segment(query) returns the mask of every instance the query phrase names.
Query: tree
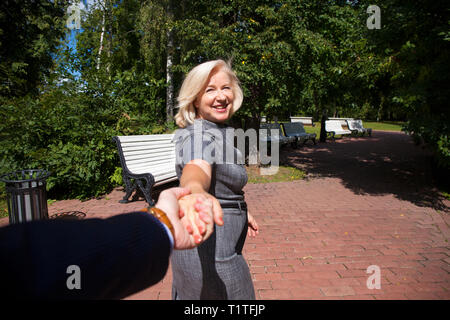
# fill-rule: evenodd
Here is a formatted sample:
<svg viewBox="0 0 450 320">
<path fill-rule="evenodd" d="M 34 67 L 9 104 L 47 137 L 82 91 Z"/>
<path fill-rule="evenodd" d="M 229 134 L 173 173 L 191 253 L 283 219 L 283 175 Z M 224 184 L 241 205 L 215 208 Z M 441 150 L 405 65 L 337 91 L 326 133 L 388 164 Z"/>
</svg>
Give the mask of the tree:
<svg viewBox="0 0 450 320">
<path fill-rule="evenodd" d="M 405 113 L 408 120 L 405 130 L 409 131 L 427 143 L 435 153 L 438 164 L 447 171 L 450 167 L 450 112 L 448 106 L 450 91 L 448 84 L 450 80 L 450 42 L 448 38 L 450 16 L 447 1 L 422 1 L 406 2 L 395 0 L 391 0 L 380 3 L 382 22 L 381 29 L 374 32 L 366 31 L 368 40 L 379 60 L 379 74 L 383 74 L 378 83 L 378 93 L 382 95 L 385 106 L 398 108 Z M 361 1 L 362 6 L 366 5 L 369 1 Z"/>
<path fill-rule="evenodd" d="M 45 77 L 49 75 L 53 67 L 53 57 L 64 34 L 65 15 L 66 1 L 34 1 L 6 0 L 0 2 L 0 95 L 4 98 L 16 97 L 28 94 L 37 94 L 39 86 L 45 83 Z"/>
</svg>

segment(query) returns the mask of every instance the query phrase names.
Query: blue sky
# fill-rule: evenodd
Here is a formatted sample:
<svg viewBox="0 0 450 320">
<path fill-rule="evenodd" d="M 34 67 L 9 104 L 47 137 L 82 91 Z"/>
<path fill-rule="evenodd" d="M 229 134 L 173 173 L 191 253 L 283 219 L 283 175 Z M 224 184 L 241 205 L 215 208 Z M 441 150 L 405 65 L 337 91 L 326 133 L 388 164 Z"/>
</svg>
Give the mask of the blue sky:
<svg viewBox="0 0 450 320">
<path fill-rule="evenodd" d="M 76 38 L 77 34 L 83 32 L 82 23 L 80 18 L 80 14 L 82 10 L 88 11 L 92 8 L 95 2 L 94 0 L 83 0 L 74 3 L 68 8 L 68 12 L 70 15 L 66 23 L 67 30 L 66 35 L 66 40 L 70 49 L 76 52 Z M 80 72 L 75 71 L 70 72 L 77 78 L 80 76 Z M 78 16 L 78 22 L 75 20 Z"/>
</svg>

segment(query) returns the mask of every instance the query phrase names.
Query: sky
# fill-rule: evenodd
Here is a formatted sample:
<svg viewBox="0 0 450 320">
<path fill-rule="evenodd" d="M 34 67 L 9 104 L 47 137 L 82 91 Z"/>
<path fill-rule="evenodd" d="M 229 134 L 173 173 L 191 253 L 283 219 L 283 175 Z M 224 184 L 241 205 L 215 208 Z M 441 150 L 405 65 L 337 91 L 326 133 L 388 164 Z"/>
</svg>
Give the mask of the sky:
<svg viewBox="0 0 450 320">
<path fill-rule="evenodd" d="M 71 50 L 76 52 L 76 35 L 84 31 L 83 30 L 81 18 L 81 13 L 84 9 L 84 11 L 88 11 L 92 8 L 95 3 L 95 0 L 83 0 L 76 2 L 76 1 L 67 9 L 69 16 L 67 20 L 66 25 L 67 29 L 66 38 L 68 45 Z M 71 72 L 77 79 L 81 75 L 78 71 L 73 71 Z"/>
</svg>

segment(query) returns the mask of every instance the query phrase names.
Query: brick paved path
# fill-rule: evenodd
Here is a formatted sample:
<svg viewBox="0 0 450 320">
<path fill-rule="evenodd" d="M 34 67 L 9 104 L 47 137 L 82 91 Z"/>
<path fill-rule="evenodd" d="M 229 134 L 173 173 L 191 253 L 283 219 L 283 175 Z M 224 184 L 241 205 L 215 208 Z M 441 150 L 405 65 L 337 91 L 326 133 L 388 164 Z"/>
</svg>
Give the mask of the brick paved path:
<svg viewBox="0 0 450 320">
<path fill-rule="evenodd" d="M 375 131 L 372 138 L 346 138 L 318 145 L 283 151 L 282 160 L 306 170 L 309 176 L 306 180 L 290 182 L 265 184 L 249 184 L 244 188 L 249 208 L 260 226 L 260 236 L 246 241 L 244 254 L 249 264 L 258 299 L 450 299 L 450 217 L 449 202 L 440 198 L 431 184 L 427 153 L 419 147 L 414 146 L 409 137 L 402 133 Z M 142 208 L 145 204 L 141 201 L 124 205 L 116 203 L 123 195 L 122 190 L 116 190 L 104 199 L 81 202 L 74 200 L 57 202 L 50 206 L 49 215 L 74 210 L 86 213 L 87 217 L 105 217 Z M 127 298 L 129 299 L 170 299 L 171 283 L 171 270 L 159 284 Z M 380 267 L 381 289 L 368 289 L 367 282 L 369 275 L 366 271 L 371 264 Z"/>
</svg>

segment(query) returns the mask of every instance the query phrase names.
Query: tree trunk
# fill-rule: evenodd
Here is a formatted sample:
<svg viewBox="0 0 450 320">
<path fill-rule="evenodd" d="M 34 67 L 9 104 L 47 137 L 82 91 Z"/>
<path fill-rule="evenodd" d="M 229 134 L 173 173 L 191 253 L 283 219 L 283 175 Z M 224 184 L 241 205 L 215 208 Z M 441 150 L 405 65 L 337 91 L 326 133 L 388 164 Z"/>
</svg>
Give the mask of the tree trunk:
<svg viewBox="0 0 450 320">
<path fill-rule="evenodd" d="M 322 112 L 321 123 L 320 137 L 319 140 L 321 142 L 326 142 L 327 132 L 326 134 L 325 126 L 325 122 L 327 119 L 327 112 L 326 108 L 323 108 Z"/>
<path fill-rule="evenodd" d="M 319 141 L 322 142 L 326 142 L 326 135 L 325 126 L 325 122 L 327 119 L 327 112 L 326 107 L 321 106 L 321 105 L 317 96 L 317 94 L 315 90 L 313 93 L 313 97 L 316 110 L 321 110 L 322 115 L 321 118 L 321 127 Z"/>
<path fill-rule="evenodd" d="M 108 20 L 108 48 L 107 55 L 108 59 L 106 69 L 108 74 L 110 75 L 111 63 L 111 58 L 113 46 L 113 42 L 112 21 L 113 21 L 112 14 L 112 2 L 108 0 L 106 12 L 108 16 L 107 22 Z"/>
<path fill-rule="evenodd" d="M 166 94 L 166 122 L 168 123 L 173 120 L 173 111 L 174 107 L 173 102 L 174 92 L 173 79 L 172 68 L 173 60 L 172 62 L 173 56 L 172 52 L 173 46 L 173 40 L 172 31 L 168 31 L 167 34 L 168 42 L 167 47 L 167 51 L 166 74 L 166 81 L 167 85 Z"/>
<path fill-rule="evenodd" d="M 173 102 L 174 96 L 173 75 L 172 71 L 173 59 L 173 31 L 170 26 L 167 32 L 167 48 L 166 71 L 166 81 L 167 85 L 166 94 L 166 123 L 170 123 L 173 119 L 173 112 L 174 106 Z M 169 0 L 167 6 L 167 16 L 169 21 L 169 27 L 173 19 L 173 14 L 171 1 Z"/>
<path fill-rule="evenodd" d="M 100 37 L 100 42 L 98 54 L 97 61 L 97 65 L 96 67 L 98 71 L 100 67 L 101 55 L 103 48 L 103 44 L 105 29 L 105 14 L 106 16 L 105 8 L 103 8 L 102 28 L 102 29 Z"/>
</svg>

